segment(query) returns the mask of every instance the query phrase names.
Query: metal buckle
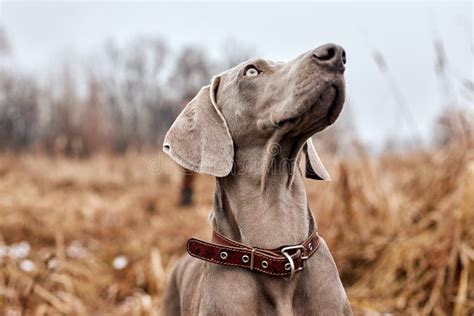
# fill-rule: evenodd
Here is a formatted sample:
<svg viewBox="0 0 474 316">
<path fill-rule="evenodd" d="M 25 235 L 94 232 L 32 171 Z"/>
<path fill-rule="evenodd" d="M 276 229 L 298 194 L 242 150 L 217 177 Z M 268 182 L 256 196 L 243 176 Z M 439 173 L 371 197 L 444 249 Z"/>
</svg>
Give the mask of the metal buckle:
<svg viewBox="0 0 474 316">
<path fill-rule="evenodd" d="M 290 246 L 282 248 L 281 253 L 285 256 L 288 261 L 291 270 L 290 279 L 292 279 L 294 275 L 294 273 L 303 270 L 303 264 L 304 260 L 308 259 L 308 256 L 304 256 L 304 246 L 302 245 L 297 245 L 295 246 Z M 301 258 L 302 260 L 301 267 L 297 269 L 299 270 L 295 270 L 295 266 L 294 261 L 291 256 L 286 251 L 295 250 L 297 249 L 301 251 Z"/>
</svg>

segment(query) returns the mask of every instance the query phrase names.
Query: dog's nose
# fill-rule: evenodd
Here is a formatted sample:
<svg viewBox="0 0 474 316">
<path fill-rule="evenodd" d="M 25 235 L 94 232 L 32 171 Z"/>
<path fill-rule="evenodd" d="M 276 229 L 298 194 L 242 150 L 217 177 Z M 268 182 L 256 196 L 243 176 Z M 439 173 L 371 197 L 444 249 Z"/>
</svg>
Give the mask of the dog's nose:
<svg viewBox="0 0 474 316">
<path fill-rule="evenodd" d="M 318 64 L 328 67 L 333 70 L 344 71 L 345 67 L 346 59 L 346 52 L 341 46 L 333 44 L 325 44 L 313 50 L 312 56 L 313 60 Z"/>
</svg>

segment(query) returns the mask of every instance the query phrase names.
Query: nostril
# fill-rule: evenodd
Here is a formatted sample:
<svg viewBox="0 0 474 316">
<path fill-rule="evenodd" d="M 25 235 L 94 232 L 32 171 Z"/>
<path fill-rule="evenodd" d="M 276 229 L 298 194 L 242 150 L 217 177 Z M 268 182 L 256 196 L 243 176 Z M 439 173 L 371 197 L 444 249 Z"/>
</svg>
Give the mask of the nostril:
<svg viewBox="0 0 474 316">
<path fill-rule="evenodd" d="M 346 64 L 346 54 L 345 50 L 342 50 L 342 60 L 343 64 Z"/>
<path fill-rule="evenodd" d="M 321 49 L 320 49 L 313 53 L 313 56 L 317 59 L 323 61 L 327 61 L 333 59 L 336 55 L 336 49 L 333 47 L 327 47 L 329 48 Z"/>
</svg>

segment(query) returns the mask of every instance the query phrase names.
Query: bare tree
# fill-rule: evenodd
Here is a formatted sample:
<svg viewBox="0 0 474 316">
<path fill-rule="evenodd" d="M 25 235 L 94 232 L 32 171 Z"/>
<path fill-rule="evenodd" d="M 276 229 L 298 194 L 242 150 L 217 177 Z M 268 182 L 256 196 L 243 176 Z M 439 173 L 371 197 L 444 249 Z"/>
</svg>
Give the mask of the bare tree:
<svg viewBox="0 0 474 316">
<path fill-rule="evenodd" d="M 16 73 L 11 70 L 11 46 L 4 28 L 0 26 L 0 127 L 0 150 L 4 150 L 8 147 L 15 150 L 20 150 L 28 146 L 34 142 L 38 126 L 38 105 L 37 98 L 39 90 L 35 81 L 30 77 Z"/>
<path fill-rule="evenodd" d="M 156 139 L 154 128 L 156 124 L 156 116 L 162 104 L 161 76 L 167 53 L 166 45 L 160 39 L 152 38 L 140 38 L 131 42 L 125 47 L 121 49 L 111 42 L 106 46 L 105 55 L 99 62 L 95 70 L 96 76 L 101 85 L 108 104 L 114 127 L 114 146 L 116 150 L 123 151 L 130 145 L 140 148 L 144 145 L 155 145 Z"/>
<path fill-rule="evenodd" d="M 37 100 L 38 90 L 34 81 L 25 77 L 15 76 L 2 70 L 0 77 L 0 150 L 9 147 L 15 150 L 20 150 L 31 144 L 34 140 L 38 121 L 38 107 Z"/>
<path fill-rule="evenodd" d="M 82 139 L 84 156 L 95 152 L 107 150 L 110 150 L 112 146 L 110 138 L 112 134 L 112 124 L 109 113 L 106 106 L 105 97 L 100 84 L 93 74 L 89 74 L 87 85 L 88 88 L 87 95 L 81 107 L 80 119 L 81 123 L 79 127 L 80 133 Z"/>
<path fill-rule="evenodd" d="M 173 88 L 179 104 L 184 100 L 190 100 L 195 96 L 202 86 L 209 84 L 212 73 L 212 66 L 206 53 L 200 48 L 192 46 L 187 46 L 179 54 L 174 63 L 174 67 L 170 74 L 169 85 Z"/>
<path fill-rule="evenodd" d="M 0 56 L 5 55 L 7 55 L 11 53 L 11 46 L 7 35 L 5 30 L 1 25 L 0 28 Z"/>
<path fill-rule="evenodd" d="M 43 125 L 42 138 L 46 150 L 59 154 L 64 154 L 70 156 L 78 156 L 83 155 L 83 141 L 80 135 L 79 126 L 81 125 L 80 114 L 81 101 L 77 89 L 78 84 L 76 79 L 77 75 L 68 64 L 64 64 L 61 71 L 53 81 L 50 88 L 43 92 L 43 96 L 42 111 L 48 111 L 48 115 Z"/>
<path fill-rule="evenodd" d="M 209 84 L 213 74 L 233 66 L 251 57 L 253 50 L 232 38 L 223 41 L 221 58 L 211 59 L 205 50 L 195 46 L 186 46 L 168 63 L 169 54 L 167 46 L 161 39 L 152 37 L 133 39 L 123 47 L 112 42 L 106 43 L 103 52 L 90 62 L 88 68 L 76 67 L 70 60 L 65 62 L 58 75 L 40 86 L 37 85 L 32 75 L 20 76 L 17 70 L 6 67 L 0 67 L 0 146 L 5 147 L 25 148 L 36 141 L 47 151 L 68 155 L 81 156 L 102 150 L 125 151 L 131 147 L 138 149 L 160 145 L 165 133 L 181 108 L 194 97 L 202 86 Z M 4 30 L 0 28 L 0 53 L 2 65 L 10 60 L 5 57 L 11 49 Z"/>
</svg>

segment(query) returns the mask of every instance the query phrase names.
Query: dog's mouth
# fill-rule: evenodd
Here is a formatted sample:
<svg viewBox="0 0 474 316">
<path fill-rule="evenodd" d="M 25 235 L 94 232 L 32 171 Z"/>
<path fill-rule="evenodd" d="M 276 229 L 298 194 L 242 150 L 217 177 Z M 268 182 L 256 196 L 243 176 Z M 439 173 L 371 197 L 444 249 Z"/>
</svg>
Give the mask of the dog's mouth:
<svg viewBox="0 0 474 316">
<path fill-rule="evenodd" d="M 323 100 L 326 99 L 330 105 L 327 111 L 326 117 L 327 125 L 331 125 L 335 122 L 339 115 L 342 109 L 343 101 L 340 95 L 338 87 L 335 85 L 333 85 L 328 88 L 328 92 L 324 93 L 324 97 L 322 97 Z M 314 105 L 312 106 L 318 106 L 316 105 L 318 104 Z"/>
<path fill-rule="evenodd" d="M 332 84 L 314 98 L 309 99 L 304 103 L 302 105 L 300 110 L 293 116 L 280 121 L 277 124 L 281 126 L 288 124 L 295 127 L 299 127 L 305 130 L 314 130 L 313 132 L 319 131 L 333 124 L 337 119 L 342 109 L 344 101 L 344 88 L 334 84 Z"/>
</svg>

